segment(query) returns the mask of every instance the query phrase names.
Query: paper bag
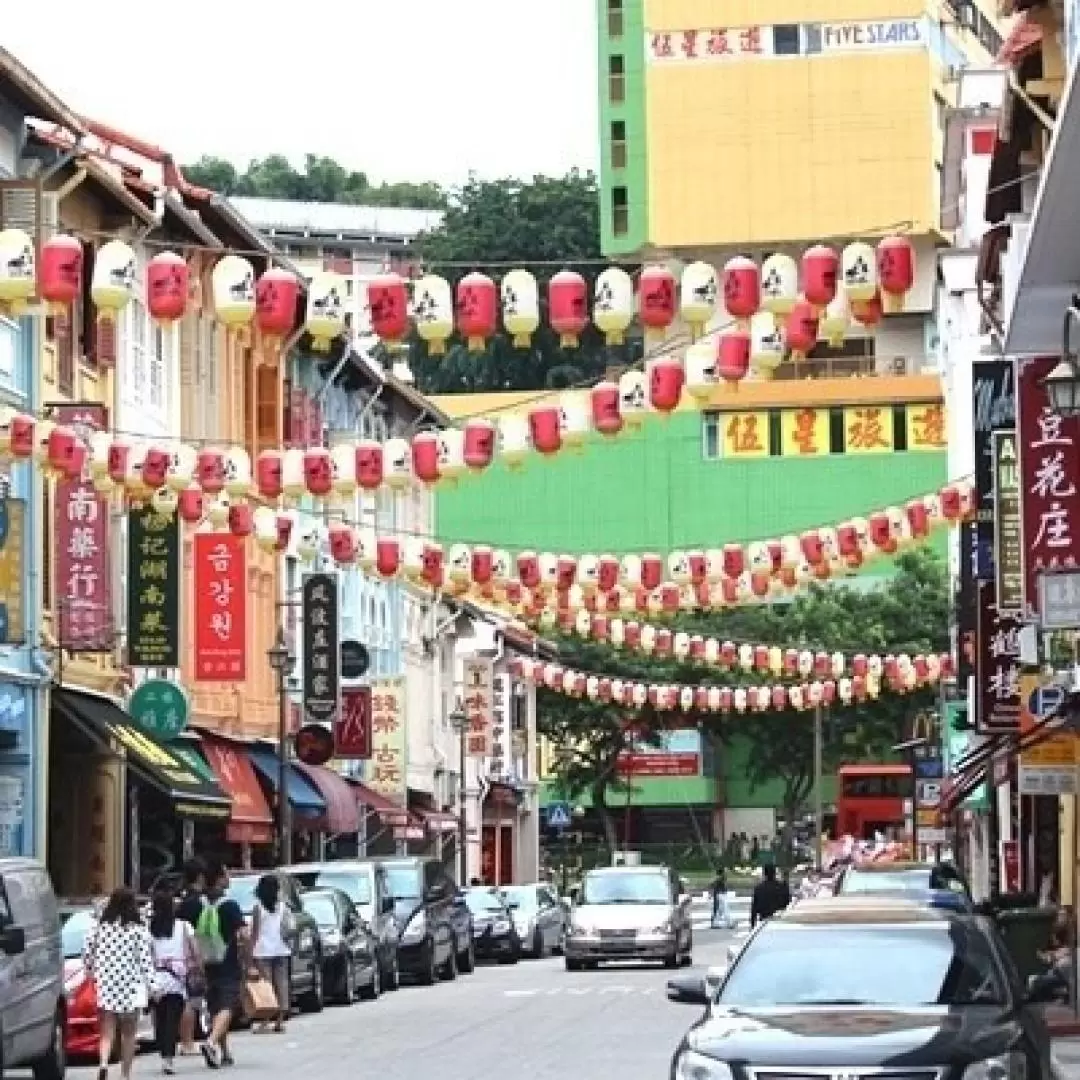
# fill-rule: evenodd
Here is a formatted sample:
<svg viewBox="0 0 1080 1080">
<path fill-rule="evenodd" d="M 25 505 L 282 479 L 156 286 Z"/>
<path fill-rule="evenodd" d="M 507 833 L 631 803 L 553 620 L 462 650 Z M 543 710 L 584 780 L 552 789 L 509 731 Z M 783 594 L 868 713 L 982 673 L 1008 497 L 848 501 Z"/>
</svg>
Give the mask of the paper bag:
<svg viewBox="0 0 1080 1080">
<path fill-rule="evenodd" d="M 269 981 L 261 977 L 249 979 L 245 982 L 243 994 L 243 1005 L 245 1013 L 250 1020 L 259 1020 L 272 1018 L 277 1015 L 279 1008 L 274 988 Z"/>
</svg>

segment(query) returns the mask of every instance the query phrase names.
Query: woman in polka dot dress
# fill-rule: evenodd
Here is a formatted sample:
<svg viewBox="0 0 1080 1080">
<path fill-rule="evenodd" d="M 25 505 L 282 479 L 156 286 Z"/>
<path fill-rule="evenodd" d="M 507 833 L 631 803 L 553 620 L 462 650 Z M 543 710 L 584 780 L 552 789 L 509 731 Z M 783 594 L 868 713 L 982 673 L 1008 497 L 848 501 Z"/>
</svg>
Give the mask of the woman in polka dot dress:
<svg viewBox="0 0 1080 1080">
<path fill-rule="evenodd" d="M 154 975 L 150 934 L 141 917 L 133 890 L 121 887 L 112 893 L 93 931 L 88 935 L 84 951 L 84 965 L 96 988 L 100 1027 L 98 1080 L 106 1080 L 114 1042 L 119 1032 L 121 1075 L 125 1080 L 130 1076 L 136 1049 L 137 1024 L 139 1013 L 148 1006 Z"/>
</svg>

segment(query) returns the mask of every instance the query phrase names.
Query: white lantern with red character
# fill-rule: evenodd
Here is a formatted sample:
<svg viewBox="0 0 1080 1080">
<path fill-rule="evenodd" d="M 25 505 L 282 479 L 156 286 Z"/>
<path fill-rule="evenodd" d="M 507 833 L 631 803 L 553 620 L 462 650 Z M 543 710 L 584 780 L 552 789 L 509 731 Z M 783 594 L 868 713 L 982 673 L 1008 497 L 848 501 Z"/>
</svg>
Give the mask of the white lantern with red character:
<svg viewBox="0 0 1080 1080">
<path fill-rule="evenodd" d="M 426 343 L 429 356 L 445 355 L 447 341 L 454 331 L 454 310 L 453 295 L 448 281 L 441 276 L 430 274 L 423 276 L 414 283 L 412 293 L 412 314 L 418 336 Z"/>
<path fill-rule="evenodd" d="M 503 326 L 511 338 L 513 347 L 521 349 L 529 347 L 533 335 L 539 327 L 540 317 L 539 290 L 535 276 L 527 270 L 515 269 L 508 272 L 500 281 L 500 294 Z"/>
<path fill-rule="evenodd" d="M 779 318 L 786 316 L 794 307 L 799 295 L 799 276 L 797 264 L 791 256 L 781 253 L 774 253 L 764 260 L 761 270 L 761 308 Z"/>
<path fill-rule="evenodd" d="M 715 268 L 706 261 L 694 261 L 683 269 L 680 282 L 680 315 L 690 328 L 692 338 L 696 339 L 702 335 L 706 326 L 716 313 L 719 291 L 719 282 Z"/>
<path fill-rule="evenodd" d="M 850 302 L 860 301 L 866 302 L 876 297 L 878 288 L 876 251 L 866 242 L 854 242 L 844 247 L 841 258 L 841 284 Z"/>
<path fill-rule="evenodd" d="M 593 321 L 598 330 L 605 335 L 606 343 L 611 346 L 624 344 L 625 335 L 634 318 L 634 286 L 630 275 L 620 267 L 609 267 L 598 275 L 594 286 L 593 299 Z"/>
</svg>

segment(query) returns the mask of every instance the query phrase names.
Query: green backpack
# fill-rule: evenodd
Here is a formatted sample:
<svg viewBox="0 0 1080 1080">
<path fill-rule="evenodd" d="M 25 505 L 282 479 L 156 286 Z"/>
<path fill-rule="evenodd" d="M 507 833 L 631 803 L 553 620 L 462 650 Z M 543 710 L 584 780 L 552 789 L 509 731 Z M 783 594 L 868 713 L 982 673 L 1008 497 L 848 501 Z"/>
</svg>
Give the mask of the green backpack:
<svg viewBox="0 0 1080 1080">
<path fill-rule="evenodd" d="M 221 926 L 217 903 L 205 902 L 195 928 L 195 934 L 200 954 L 204 964 L 219 964 L 224 961 L 228 947 L 221 931 Z"/>
</svg>

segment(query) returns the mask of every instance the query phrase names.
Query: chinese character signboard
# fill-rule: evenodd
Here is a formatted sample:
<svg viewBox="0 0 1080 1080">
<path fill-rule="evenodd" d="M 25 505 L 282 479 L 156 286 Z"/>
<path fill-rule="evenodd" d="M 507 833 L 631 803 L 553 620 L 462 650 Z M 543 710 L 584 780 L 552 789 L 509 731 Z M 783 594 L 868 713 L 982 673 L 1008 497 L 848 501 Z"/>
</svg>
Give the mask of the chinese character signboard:
<svg viewBox="0 0 1080 1080">
<path fill-rule="evenodd" d="M 645 55 L 649 63 L 698 62 L 719 62 L 773 56 L 772 27 L 746 26 L 737 28 L 722 27 L 648 32 L 645 37 Z"/>
<path fill-rule="evenodd" d="M 303 711 L 305 723 L 333 724 L 338 716 L 340 687 L 339 668 L 339 591 L 337 574 L 318 572 L 305 574 L 302 583 L 302 615 L 303 631 L 302 664 Z"/>
<path fill-rule="evenodd" d="M 222 533 L 197 533 L 194 538 L 194 580 L 195 678 L 199 681 L 243 681 L 246 673 L 246 632 L 247 600 L 245 539 Z"/>
<path fill-rule="evenodd" d="M 164 517 L 148 507 L 130 510 L 128 517 L 127 636 L 128 663 L 135 667 L 179 667 L 180 522 L 178 516 Z"/>
<path fill-rule="evenodd" d="M 723 449 L 722 454 L 723 458 L 748 457 L 767 457 L 769 453 L 769 416 L 766 411 L 750 413 L 721 413 L 719 419 L 723 435 Z"/>
<path fill-rule="evenodd" d="M 802 409 L 785 411 L 781 415 L 782 442 L 781 451 L 784 456 L 812 456 L 830 453 L 830 416 L 828 408 L 806 408 Z"/>
<path fill-rule="evenodd" d="M 379 793 L 404 805 L 406 797 L 407 753 L 404 680 L 400 678 L 373 679 L 371 690 L 371 713 L 372 749 L 370 765 L 366 769 L 365 783 Z"/>
<path fill-rule="evenodd" d="M 7 498 L 0 500 L 0 644 L 9 645 L 25 643 L 26 584 L 24 580 L 25 564 L 25 501 Z"/>
<path fill-rule="evenodd" d="M 906 410 L 906 444 L 908 451 L 924 452 L 929 451 L 944 451 L 947 447 L 946 420 L 945 407 L 943 403 L 909 404 Z"/>
<path fill-rule="evenodd" d="M 894 414 L 891 406 L 858 406 L 844 409 L 844 441 L 845 451 L 850 454 L 890 452 L 894 450 Z"/>
<path fill-rule="evenodd" d="M 487 767 L 487 775 L 493 778 L 502 778 L 511 774 L 510 747 L 511 710 L 509 689 L 510 679 L 506 674 L 494 674 L 492 681 L 492 745 Z"/>
<path fill-rule="evenodd" d="M 1016 432 L 994 432 L 993 439 L 994 477 L 995 583 L 998 606 L 1001 611 L 1019 614 L 1023 608 L 1023 557 L 1020 514 L 1019 480 Z"/>
<path fill-rule="evenodd" d="M 1080 418 L 1062 418 L 1050 408 L 1043 381 L 1057 363 L 1059 358 L 1051 357 L 1022 362 L 1019 380 L 1018 423 L 1024 575 L 1023 580 L 1025 615 L 1032 617 L 1038 614 L 1038 578 L 1042 573 L 1080 568 L 1080 545 L 1077 540 L 1080 527 L 1080 486 L 1077 482 L 1076 457 L 1080 443 Z"/>
<path fill-rule="evenodd" d="M 339 714 L 335 729 L 335 756 L 341 759 L 368 760 L 372 757 L 372 689 L 366 686 L 342 688 Z"/>
<path fill-rule="evenodd" d="M 85 469 L 83 475 L 76 479 L 62 478 L 55 485 L 54 519 L 55 567 L 55 600 L 59 610 L 59 645 L 70 652 L 107 652 L 113 647 L 113 626 L 108 552 L 110 527 L 107 498 L 96 493 Z M 106 429 L 108 412 L 103 404 L 57 405 L 53 410 L 56 423 L 74 427 L 82 439 L 88 439 L 92 432 Z"/>
<path fill-rule="evenodd" d="M 1021 622 L 1013 616 L 998 611 L 993 583 L 982 582 L 978 584 L 977 603 L 977 639 L 975 680 L 976 702 L 976 726 L 979 731 L 988 734 L 1001 733 L 1016 734 L 1020 728 L 1020 681 L 1019 636 Z"/>
<path fill-rule="evenodd" d="M 471 757 L 486 758 L 493 756 L 494 740 L 494 674 L 492 661 L 473 657 L 464 661 L 464 694 L 463 707 L 467 719 L 466 740 L 466 754 Z"/>
<path fill-rule="evenodd" d="M 990 580 L 993 574 L 994 523 L 993 500 L 993 436 L 994 432 L 1016 430 L 1015 364 L 1010 360 L 978 361 L 973 366 L 973 391 L 972 408 L 975 461 L 974 479 L 978 497 L 978 507 L 976 519 L 975 573 L 981 580 Z"/>
</svg>

